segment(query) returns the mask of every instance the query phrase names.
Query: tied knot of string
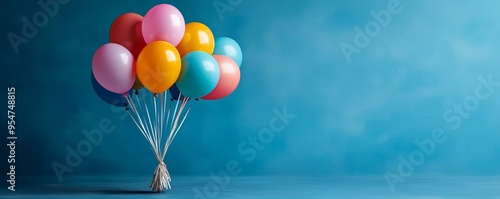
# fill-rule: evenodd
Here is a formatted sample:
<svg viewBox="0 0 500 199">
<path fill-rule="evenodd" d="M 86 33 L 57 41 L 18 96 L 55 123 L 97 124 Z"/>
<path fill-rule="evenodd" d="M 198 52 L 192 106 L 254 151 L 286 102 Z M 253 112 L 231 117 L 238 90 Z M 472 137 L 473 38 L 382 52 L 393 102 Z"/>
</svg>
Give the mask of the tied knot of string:
<svg viewBox="0 0 500 199">
<path fill-rule="evenodd" d="M 159 162 L 158 166 L 157 166 L 153 175 L 153 177 L 150 188 L 152 188 L 153 191 L 158 192 L 162 192 L 164 187 L 167 189 L 170 189 L 171 187 L 170 185 L 171 179 L 170 175 L 164 162 Z"/>
</svg>

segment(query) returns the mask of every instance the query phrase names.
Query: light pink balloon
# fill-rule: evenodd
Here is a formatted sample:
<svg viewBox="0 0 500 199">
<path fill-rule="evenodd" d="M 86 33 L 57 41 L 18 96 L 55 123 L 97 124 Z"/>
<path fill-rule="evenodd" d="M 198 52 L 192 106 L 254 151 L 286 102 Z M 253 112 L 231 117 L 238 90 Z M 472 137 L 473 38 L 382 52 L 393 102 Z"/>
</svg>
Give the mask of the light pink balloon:
<svg viewBox="0 0 500 199">
<path fill-rule="evenodd" d="M 144 17 L 142 25 L 142 31 L 144 39 L 147 43 L 160 40 L 168 42 L 175 46 L 179 44 L 183 37 L 185 32 L 185 22 L 183 16 L 179 10 L 175 7 L 171 5 L 167 4 L 160 4 L 155 6 L 148 11 Z"/>
<path fill-rule="evenodd" d="M 92 62 L 92 70 L 95 77 L 97 81 L 101 86 L 110 91 L 115 93 L 122 94 L 127 93 L 132 87 L 135 81 L 136 77 L 136 73 L 133 55 L 132 55 L 130 51 L 124 47 L 118 44 L 113 43 L 109 43 L 104 45 L 97 49 L 93 57 Z"/>
<path fill-rule="evenodd" d="M 221 55 L 213 55 L 217 62 L 219 66 L 220 72 L 220 78 L 214 90 L 211 93 L 201 98 L 207 100 L 214 100 L 223 98 L 227 96 L 233 92 L 239 84 L 240 78 L 240 70 L 237 63 L 231 58 L 227 56 Z"/>
</svg>

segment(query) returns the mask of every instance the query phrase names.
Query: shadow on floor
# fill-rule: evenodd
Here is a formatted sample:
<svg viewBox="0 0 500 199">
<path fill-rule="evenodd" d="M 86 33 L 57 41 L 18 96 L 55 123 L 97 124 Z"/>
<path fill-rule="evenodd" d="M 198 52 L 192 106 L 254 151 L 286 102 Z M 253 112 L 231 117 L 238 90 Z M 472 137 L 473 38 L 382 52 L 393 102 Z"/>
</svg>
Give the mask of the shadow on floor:
<svg viewBox="0 0 500 199">
<path fill-rule="evenodd" d="M 152 190 L 143 190 L 118 188 L 102 187 L 86 187 L 82 186 L 80 187 L 64 186 L 45 186 L 39 187 L 27 191 L 31 194 L 40 194 L 63 195 L 79 195 L 88 194 L 92 195 L 94 194 L 98 195 L 105 194 L 120 195 L 151 194 L 161 194 L 161 193 L 150 191 Z"/>
</svg>

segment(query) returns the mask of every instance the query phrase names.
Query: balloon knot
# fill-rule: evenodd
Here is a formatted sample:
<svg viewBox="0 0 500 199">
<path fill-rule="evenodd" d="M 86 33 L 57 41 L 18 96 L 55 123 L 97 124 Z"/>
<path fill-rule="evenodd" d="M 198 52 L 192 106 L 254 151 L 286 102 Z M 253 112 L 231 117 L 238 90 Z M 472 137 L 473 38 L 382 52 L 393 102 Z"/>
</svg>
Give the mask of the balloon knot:
<svg viewBox="0 0 500 199">
<path fill-rule="evenodd" d="M 157 98 L 158 94 L 156 93 L 155 92 L 154 97 Z"/>
<path fill-rule="evenodd" d="M 138 95 L 139 94 L 138 90 L 135 90 L 135 94 Z"/>
</svg>

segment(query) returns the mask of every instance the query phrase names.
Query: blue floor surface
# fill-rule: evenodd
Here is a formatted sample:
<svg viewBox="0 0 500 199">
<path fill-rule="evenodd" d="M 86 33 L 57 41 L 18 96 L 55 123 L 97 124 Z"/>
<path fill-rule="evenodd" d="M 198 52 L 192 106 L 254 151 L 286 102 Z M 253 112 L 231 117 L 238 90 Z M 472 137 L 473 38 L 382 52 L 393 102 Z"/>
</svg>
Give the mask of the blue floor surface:
<svg viewBox="0 0 500 199">
<path fill-rule="evenodd" d="M 419 199 L 468 198 L 500 198 L 500 177 L 462 177 L 440 176 L 411 176 L 406 178 L 405 182 L 396 184 L 394 191 L 390 189 L 383 176 L 333 177 L 231 177 L 227 185 L 222 181 L 214 180 L 209 177 L 189 177 L 173 176 L 172 189 L 162 193 L 152 193 L 148 188 L 150 181 L 150 177 L 111 177 L 101 176 L 99 177 L 74 177 L 67 179 L 62 183 L 50 182 L 41 178 L 24 179 L 16 185 L 16 192 L 1 191 L 0 198 L 48 198 L 52 199 L 67 198 L 157 198 L 180 199 L 194 198 L 203 199 L 215 198 L 226 199 L 296 199 L 343 198 L 379 198 L 389 199 L 396 198 Z"/>
</svg>

